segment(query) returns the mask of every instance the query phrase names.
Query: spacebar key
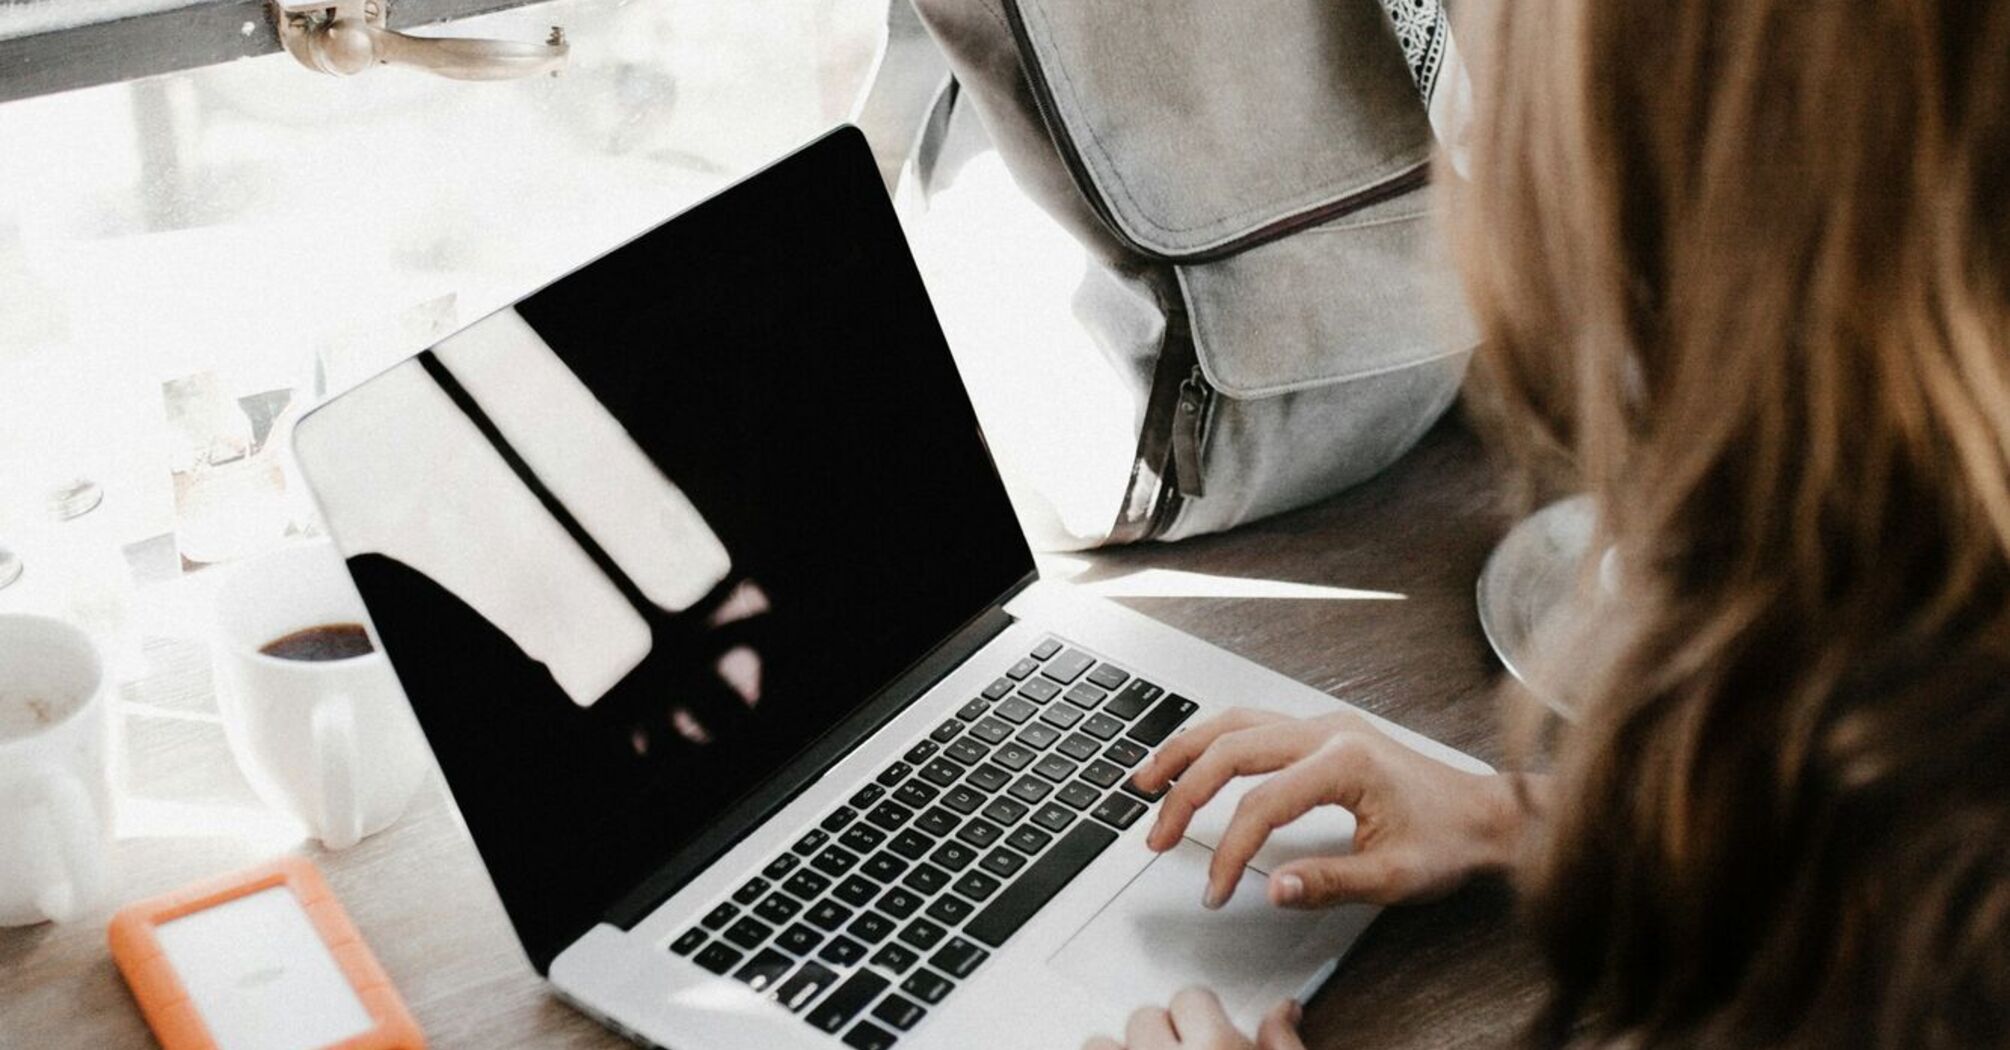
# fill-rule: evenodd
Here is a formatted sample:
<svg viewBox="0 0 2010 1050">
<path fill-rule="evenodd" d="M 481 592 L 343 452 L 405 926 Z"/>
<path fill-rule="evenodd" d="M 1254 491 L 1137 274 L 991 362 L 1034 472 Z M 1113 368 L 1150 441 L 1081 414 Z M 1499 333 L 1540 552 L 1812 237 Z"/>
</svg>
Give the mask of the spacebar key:
<svg viewBox="0 0 2010 1050">
<path fill-rule="evenodd" d="M 999 947 L 1118 837 L 1116 832 L 1096 822 L 1083 822 L 1076 826 L 968 923 L 964 933 L 995 949 Z"/>
</svg>

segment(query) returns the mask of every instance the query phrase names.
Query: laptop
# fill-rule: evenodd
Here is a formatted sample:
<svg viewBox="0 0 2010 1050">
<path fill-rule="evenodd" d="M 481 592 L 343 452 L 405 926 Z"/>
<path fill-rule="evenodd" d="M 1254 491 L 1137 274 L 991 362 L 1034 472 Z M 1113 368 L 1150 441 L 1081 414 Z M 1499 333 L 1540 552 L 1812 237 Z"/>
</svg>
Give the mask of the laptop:
<svg viewBox="0 0 2010 1050">
<path fill-rule="evenodd" d="M 1313 992 L 1374 915 L 1368 907 L 1283 912 L 1265 903 L 1264 871 L 1293 857 L 1348 849 L 1352 818 L 1330 808 L 1277 833 L 1222 911 L 1200 907 L 1209 854 L 1247 781 L 1236 782 L 1165 855 L 1142 844 L 1158 801 L 1128 788 L 1129 773 L 1175 733 L 1235 704 L 1310 716 L 1334 710 L 1334 699 L 1133 612 L 1039 577 L 863 136 L 843 127 L 337 398 L 305 417 L 294 434 L 297 456 L 528 960 L 560 997 L 639 1044 L 679 1048 L 1069 1047 L 1191 983 L 1213 986 L 1246 1029 L 1278 998 Z M 1395 739 L 1462 769 L 1485 765 L 1384 722 Z"/>
</svg>

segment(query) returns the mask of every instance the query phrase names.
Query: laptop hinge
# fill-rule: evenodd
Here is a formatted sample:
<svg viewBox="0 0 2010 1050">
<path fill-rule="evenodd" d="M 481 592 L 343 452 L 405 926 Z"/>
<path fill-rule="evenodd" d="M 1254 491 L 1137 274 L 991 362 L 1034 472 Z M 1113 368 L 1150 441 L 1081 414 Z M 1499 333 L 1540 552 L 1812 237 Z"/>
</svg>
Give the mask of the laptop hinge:
<svg viewBox="0 0 2010 1050">
<path fill-rule="evenodd" d="M 604 920 L 620 929 L 631 930 L 705 868 L 814 783 L 835 764 L 1016 621 L 1002 606 L 1032 583 L 1038 575 L 1030 572 L 997 600 L 894 679 L 846 719 L 819 738 L 775 775 L 728 808 L 687 846 L 609 909 Z"/>
</svg>

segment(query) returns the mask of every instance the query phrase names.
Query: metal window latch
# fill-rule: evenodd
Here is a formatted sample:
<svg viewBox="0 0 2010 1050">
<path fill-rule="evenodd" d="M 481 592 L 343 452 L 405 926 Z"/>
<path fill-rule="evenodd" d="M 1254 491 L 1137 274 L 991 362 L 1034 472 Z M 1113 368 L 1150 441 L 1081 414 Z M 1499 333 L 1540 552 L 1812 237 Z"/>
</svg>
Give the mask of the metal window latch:
<svg viewBox="0 0 2010 1050">
<path fill-rule="evenodd" d="M 377 64 L 407 65 L 460 80 L 495 80 L 519 78 L 562 69 L 570 52 L 561 28 L 554 27 L 546 44 L 482 39 L 415 37 L 386 28 L 386 0 L 270 0 L 282 44 L 301 64 L 316 71 L 341 76 L 353 75 Z"/>
</svg>

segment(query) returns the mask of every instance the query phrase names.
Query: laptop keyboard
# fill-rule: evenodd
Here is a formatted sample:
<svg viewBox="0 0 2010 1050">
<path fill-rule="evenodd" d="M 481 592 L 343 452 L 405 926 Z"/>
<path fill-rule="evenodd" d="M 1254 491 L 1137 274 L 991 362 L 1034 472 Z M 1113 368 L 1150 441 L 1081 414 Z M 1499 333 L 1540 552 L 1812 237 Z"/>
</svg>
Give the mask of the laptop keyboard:
<svg viewBox="0 0 2010 1050">
<path fill-rule="evenodd" d="M 850 796 L 671 944 L 669 950 L 716 974 L 730 975 L 856 1050 L 886 1050 L 950 994 L 1157 800 L 1129 786 L 1130 771 L 1195 711 L 1195 703 L 1055 639 L 1046 640 Z"/>
</svg>

